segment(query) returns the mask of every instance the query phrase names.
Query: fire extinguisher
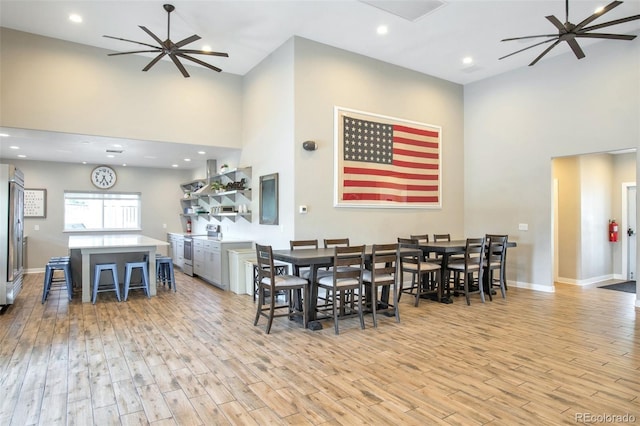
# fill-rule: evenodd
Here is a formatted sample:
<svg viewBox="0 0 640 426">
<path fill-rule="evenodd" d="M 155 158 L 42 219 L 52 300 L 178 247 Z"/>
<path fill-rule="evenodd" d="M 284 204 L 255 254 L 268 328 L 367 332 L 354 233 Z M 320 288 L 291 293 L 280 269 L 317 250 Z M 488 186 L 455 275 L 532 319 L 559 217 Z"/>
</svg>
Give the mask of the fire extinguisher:
<svg viewBox="0 0 640 426">
<path fill-rule="evenodd" d="M 617 242 L 618 240 L 618 224 L 617 224 L 615 219 L 609 221 L 609 241 L 612 242 Z"/>
<path fill-rule="evenodd" d="M 191 233 L 191 228 L 192 222 L 191 224 L 191 219 L 188 219 L 186 223 L 186 231 L 187 233 Z"/>
</svg>

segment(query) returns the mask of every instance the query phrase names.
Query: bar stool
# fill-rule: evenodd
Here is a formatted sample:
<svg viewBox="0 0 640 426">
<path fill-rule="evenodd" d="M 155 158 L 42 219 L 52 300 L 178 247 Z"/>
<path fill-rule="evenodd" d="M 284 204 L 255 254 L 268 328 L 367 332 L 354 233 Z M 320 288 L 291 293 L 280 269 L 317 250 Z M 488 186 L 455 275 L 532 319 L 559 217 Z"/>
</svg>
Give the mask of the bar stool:
<svg viewBox="0 0 640 426">
<path fill-rule="evenodd" d="M 61 257 L 51 257 L 45 268 L 45 275 L 43 288 L 42 305 L 45 302 L 53 285 L 64 282 L 67 290 L 69 300 L 72 300 L 72 295 L 73 291 L 72 286 L 71 268 L 69 256 L 63 256 Z M 61 271 L 65 275 L 62 277 L 55 277 L 55 271 L 57 270 Z M 63 289 L 62 284 L 58 288 Z"/>
<path fill-rule="evenodd" d="M 136 289 L 144 289 L 145 294 L 148 298 L 150 297 L 149 286 L 149 279 L 147 263 L 146 261 L 142 261 L 138 262 L 127 262 L 125 265 L 125 273 L 124 296 L 124 301 L 126 301 L 128 297 L 129 290 Z M 141 282 L 136 284 L 137 283 L 131 284 L 131 279 L 132 273 L 134 269 L 141 269 Z"/>
<path fill-rule="evenodd" d="M 120 292 L 118 279 L 117 264 L 115 263 L 107 263 L 105 264 L 96 264 L 95 267 L 93 289 L 93 294 L 92 303 L 95 304 L 97 299 L 97 294 L 100 292 L 106 292 L 115 291 L 118 301 L 121 300 L 120 296 Z M 104 271 L 111 271 L 113 279 L 113 283 L 107 284 L 101 287 L 100 284 L 101 273 Z"/>
<path fill-rule="evenodd" d="M 157 283 L 162 283 L 162 285 L 168 285 L 169 289 L 171 289 L 173 285 L 174 292 L 177 292 L 172 258 L 167 256 L 156 256 L 156 271 Z"/>
</svg>

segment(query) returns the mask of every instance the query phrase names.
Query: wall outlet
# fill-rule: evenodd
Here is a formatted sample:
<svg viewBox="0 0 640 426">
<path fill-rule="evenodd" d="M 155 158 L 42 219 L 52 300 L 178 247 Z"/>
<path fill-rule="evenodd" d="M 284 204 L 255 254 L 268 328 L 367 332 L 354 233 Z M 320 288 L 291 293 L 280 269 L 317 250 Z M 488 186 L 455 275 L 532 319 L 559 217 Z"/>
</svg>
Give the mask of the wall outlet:
<svg viewBox="0 0 640 426">
<path fill-rule="evenodd" d="M 528 231 L 528 224 L 524 223 L 521 223 L 518 225 L 518 229 L 521 231 Z"/>
<path fill-rule="evenodd" d="M 167 224 L 162 224 L 162 228 L 165 229 L 167 228 Z"/>
<path fill-rule="evenodd" d="M 40 226 L 36 224 L 35 226 L 34 224 L 34 229 L 35 231 L 39 231 L 40 230 Z"/>
</svg>

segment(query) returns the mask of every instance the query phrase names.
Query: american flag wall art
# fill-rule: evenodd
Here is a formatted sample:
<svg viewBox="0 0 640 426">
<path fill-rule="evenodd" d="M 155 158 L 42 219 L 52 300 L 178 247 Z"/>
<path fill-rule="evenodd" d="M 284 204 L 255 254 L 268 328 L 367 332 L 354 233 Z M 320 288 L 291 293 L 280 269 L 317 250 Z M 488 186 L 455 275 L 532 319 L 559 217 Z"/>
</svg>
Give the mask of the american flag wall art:
<svg viewBox="0 0 640 426">
<path fill-rule="evenodd" d="M 441 154 L 442 128 L 437 126 L 337 107 L 335 111 L 335 206 L 426 208 L 441 208 Z"/>
</svg>

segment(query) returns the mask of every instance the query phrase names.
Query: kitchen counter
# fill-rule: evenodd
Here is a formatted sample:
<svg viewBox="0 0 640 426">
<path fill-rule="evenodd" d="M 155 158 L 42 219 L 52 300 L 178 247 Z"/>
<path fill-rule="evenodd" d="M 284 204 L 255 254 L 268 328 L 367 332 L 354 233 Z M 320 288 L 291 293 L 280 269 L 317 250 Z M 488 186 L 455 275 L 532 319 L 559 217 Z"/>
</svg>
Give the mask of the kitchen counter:
<svg viewBox="0 0 640 426">
<path fill-rule="evenodd" d="M 107 255 L 115 258 L 117 254 L 126 253 L 140 253 L 148 255 L 148 259 L 155 259 L 157 246 L 169 246 L 168 242 L 136 234 L 123 234 L 121 235 L 73 235 L 69 236 L 68 247 L 72 255 L 72 268 L 74 260 L 74 253 L 80 253 L 81 257 L 81 269 L 82 303 L 90 302 L 91 298 L 92 270 L 92 255 Z M 149 290 L 150 296 L 156 296 L 156 280 L 155 267 L 149 272 Z"/>
</svg>

